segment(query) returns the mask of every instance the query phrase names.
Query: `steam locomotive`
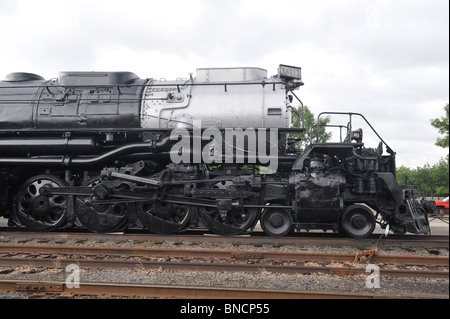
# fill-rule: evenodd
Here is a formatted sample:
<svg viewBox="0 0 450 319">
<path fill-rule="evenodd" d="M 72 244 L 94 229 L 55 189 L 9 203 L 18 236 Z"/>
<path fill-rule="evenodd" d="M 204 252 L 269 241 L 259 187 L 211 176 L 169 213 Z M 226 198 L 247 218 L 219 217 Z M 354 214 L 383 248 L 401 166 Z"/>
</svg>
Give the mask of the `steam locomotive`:
<svg viewBox="0 0 450 319">
<path fill-rule="evenodd" d="M 214 233 L 226 236 L 251 232 L 257 224 L 270 236 L 281 236 L 303 229 L 333 230 L 355 238 L 364 238 L 371 235 L 377 223 L 398 233 L 430 233 L 427 215 L 433 208 L 429 202 L 417 199 L 415 189 L 406 185 L 400 186 L 395 179 L 395 154 L 381 138 L 377 148 L 366 148 L 362 140 L 362 130 L 353 130 L 351 123 L 355 116 L 365 119 L 361 114 L 348 113 L 349 122 L 345 127 L 345 137 L 338 142 L 324 143 L 312 141 L 305 151 L 300 152 L 294 147 L 304 132 L 303 126 L 291 128 L 292 102 L 297 96 L 294 91 L 303 85 L 301 68 L 280 64 L 277 75 L 268 78 L 266 70 L 259 68 L 198 68 L 196 76 L 172 81 L 140 78 L 132 72 L 61 72 L 56 79 L 46 80 L 39 75 L 28 73 L 11 73 L 0 84 L 0 215 L 8 219 L 9 225 L 24 226 L 34 231 L 52 231 L 60 229 L 83 228 L 95 232 L 111 232 L 138 227 L 156 233 L 170 234 L 197 227 L 207 228 Z"/>
</svg>

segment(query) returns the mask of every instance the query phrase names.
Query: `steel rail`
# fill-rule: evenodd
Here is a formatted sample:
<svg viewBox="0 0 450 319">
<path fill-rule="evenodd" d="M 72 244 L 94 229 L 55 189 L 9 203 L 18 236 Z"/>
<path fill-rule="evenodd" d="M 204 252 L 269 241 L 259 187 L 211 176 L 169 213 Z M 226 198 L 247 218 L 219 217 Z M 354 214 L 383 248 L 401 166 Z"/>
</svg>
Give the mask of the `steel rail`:
<svg viewBox="0 0 450 319">
<path fill-rule="evenodd" d="M 160 235 L 145 233 L 141 231 L 134 232 L 130 231 L 126 233 L 110 233 L 106 234 L 79 232 L 32 232 L 15 228 L 4 228 L 0 230 L 0 239 L 3 241 L 20 239 L 24 241 L 28 240 L 57 241 L 72 239 L 81 240 L 93 240 L 134 241 L 173 242 L 213 242 L 257 245 L 266 244 L 274 246 L 291 245 L 303 246 L 312 245 L 349 246 L 364 247 L 364 249 L 375 249 L 376 245 L 380 248 L 396 247 L 407 248 L 421 247 L 428 248 L 449 248 L 449 236 L 425 235 L 412 235 L 398 236 L 394 235 L 380 239 L 380 235 L 374 235 L 367 239 L 338 238 L 335 234 L 327 233 L 301 233 L 291 237 L 274 238 L 255 232 L 251 235 L 244 235 L 229 237 L 219 236 L 198 231 L 194 231 L 187 233 L 168 235 Z"/>
<path fill-rule="evenodd" d="M 8 258 L 0 257 L 0 265 L 4 267 L 23 267 L 21 266 L 36 268 L 60 268 L 64 269 L 71 264 L 76 264 L 83 269 L 115 269 L 122 270 L 126 269 L 130 270 L 134 269 L 184 271 L 241 272 L 267 272 L 287 274 L 317 274 L 315 273 L 343 276 L 367 275 L 365 267 L 361 268 L 336 267 L 301 265 L 283 265 L 261 264 L 231 263 L 225 263 L 215 262 L 211 263 L 203 262 L 183 262 L 161 261 L 123 260 L 99 260 L 77 259 L 64 259 L 58 258 L 54 259 L 22 258 Z M 443 278 L 449 278 L 449 272 L 440 270 L 397 269 L 380 268 L 380 275 L 384 276 L 399 277 Z"/>
<path fill-rule="evenodd" d="M 4 267 L 16 268 L 22 266 L 36 268 L 65 268 L 72 264 L 76 264 L 83 269 L 116 269 L 125 270 L 140 269 L 151 270 L 158 269 L 176 271 L 211 271 L 215 272 L 219 271 L 230 272 L 268 272 L 290 274 L 311 274 L 316 273 L 345 276 L 359 275 L 367 273 L 363 264 L 359 267 L 347 265 L 342 265 L 338 267 L 318 264 L 299 264 L 288 262 L 283 262 L 274 264 L 268 263 L 240 263 L 218 262 L 176 261 L 160 259 L 161 260 L 149 260 L 150 258 L 125 259 L 121 258 L 103 258 L 99 259 L 91 258 L 64 258 L 60 256 L 53 256 L 45 255 L 40 258 L 38 252 L 27 257 L 16 257 L 12 256 L 0 257 L 0 265 Z M 449 278 L 449 272 L 444 270 L 398 269 L 393 269 L 380 267 L 380 275 L 384 276 L 403 277 Z"/>
<path fill-rule="evenodd" d="M 278 262 L 328 262 L 351 263 L 355 261 L 356 254 L 326 253 L 296 252 L 253 251 L 208 249 L 174 249 L 170 248 L 106 247 L 65 246 L 17 245 L 0 244 L 0 254 L 44 254 L 49 255 L 53 254 L 64 255 L 103 256 L 118 256 L 123 258 L 134 257 L 169 258 L 198 259 L 254 260 L 261 261 L 268 260 Z M 449 257 L 427 256 L 395 255 L 382 255 L 377 253 L 368 257 L 371 263 L 378 263 L 394 265 L 416 265 L 436 267 L 449 267 Z"/>
<path fill-rule="evenodd" d="M 91 296 L 107 298 L 128 297 L 155 298 L 176 298 L 199 299 L 448 299 L 448 295 L 424 294 L 385 294 L 360 292 L 328 291 L 288 290 L 280 290 L 256 288 L 212 287 L 186 286 L 163 285 L 128 284 L 120 283 L 102 283 L 84 282 L 80 284 L 79 288 L 68 288 L 64 282 L 42 281 L 4 280 L 0 280 L 0 292 L 16 292 L 37 295 L 54 295 L 60 297 Z"/>
</svg>

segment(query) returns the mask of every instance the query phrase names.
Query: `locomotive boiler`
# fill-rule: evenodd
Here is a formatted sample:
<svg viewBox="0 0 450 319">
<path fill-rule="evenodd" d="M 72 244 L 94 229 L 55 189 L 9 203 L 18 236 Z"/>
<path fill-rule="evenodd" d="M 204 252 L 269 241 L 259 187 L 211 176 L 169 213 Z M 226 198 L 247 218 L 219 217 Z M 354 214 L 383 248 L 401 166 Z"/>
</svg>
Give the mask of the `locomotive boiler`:
<svg viewBox="0 0 450 319">
<path fill-rule="evenodd" d="M 299 229 L 318 229 L 339 231 L 356 238 L 369 237 L 377 223 L 384 227 L 389 224 L 396 232 L 429 233 L 427 213 L 431 208 L 428 203 L 417 201 L 413 188 L 398 185 L 395 179 L 395 154 L 382 139 L 377 149 L 365 149 L 360 130 L 353 131 L 347 124 L 346 138 L 338 143 L 313 143 L 302 153 L 295 149 L 295 142 L 302 137 L 304 127 L 291 128 L 292 103 L 296 90 L 303 85 L 300 68 L 281 64 L 276 75 L 268 78 L 266 70 L 259 68 L 198 68 L 196 76 L 172 81 L 140 78 L 132 72 L 61 72 L 56 79 L 47 80 L 32 73 L 11 73 L 0 84 L 0 215 L 8 219 L 10 225 L 24 226 L 36 231 L 51 231 L 66 228 L 84 228 L 96 232 L 110 232 L 137 227 L 156 233 L 175 233 L 189 228 L 202 227 L 221 235 L 234 235 L 251 231 L 258 223 L 269 236 L 282 236 Z M 349 113 L 350 119 L 361 114 Z"/>
</svg>

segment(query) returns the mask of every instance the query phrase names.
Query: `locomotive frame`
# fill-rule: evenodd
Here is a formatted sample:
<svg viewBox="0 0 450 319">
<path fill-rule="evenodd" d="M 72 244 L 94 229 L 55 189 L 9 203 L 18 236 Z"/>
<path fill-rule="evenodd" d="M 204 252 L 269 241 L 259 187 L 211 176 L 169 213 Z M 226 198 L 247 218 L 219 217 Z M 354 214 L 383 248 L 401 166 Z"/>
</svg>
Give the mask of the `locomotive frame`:
<svg viewBox="0 0 450 319">
<path fill-rule="evenodd" d="M 283 236 L 300 229 L 317 229 L 338 231 L 355 238 L 369 237 L 378 222 L 384 229 L 388 225 L 397 233 L 430 233 L 427 213 L 433 210 L 432 203 L 417 199 L 414 188 L 405 185 L 399 186 L 395 178 L 395 153 L 382 139 L 376 149 L 365 148 L 362 138 L 362 130 L 352 130 L 352 117 L 359 116 L 380 137 L 363 115 L 358 113 L 344 113 L 349 116 L 344 139 L 337 143 L 311 143 L 302 154 L 294 149 L 293 132 L 301 136 L 305 128 L 290 128 L 290 121 L 292 96 L 298 99 L 293 91 L 303 85 L 300 68 L 280 64 L 278 76 L 266 78 L 265 70 L 257 68 L 198 69 L 196 78 L 162 82 L 151 79 L 140 79 L 132 72 L 62 72 L 57 79 L 47 81 L 37 75 L 26 73 L 10 74 L 0 85 L 0 214 L 9 220 L 10 225 L 23 226 L 36 231 L 51 231 L 63 228 L 84 228 L 96 232 L 113 232 L 132 227 L 144 228 L 151 232 L 169 234 L 198 227 L 226 236 L 251 232 L 258 222 L 268 236 Z M 230 114 L 220 107 L 228 107 Z"/>
</svg>

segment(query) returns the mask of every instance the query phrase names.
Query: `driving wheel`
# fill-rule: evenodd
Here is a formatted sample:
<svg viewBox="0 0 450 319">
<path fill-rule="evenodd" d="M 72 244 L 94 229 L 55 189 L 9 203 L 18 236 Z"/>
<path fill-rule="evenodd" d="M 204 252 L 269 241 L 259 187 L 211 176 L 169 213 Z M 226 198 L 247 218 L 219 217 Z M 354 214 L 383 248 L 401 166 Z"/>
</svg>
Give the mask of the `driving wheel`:
<svg viewBox="0 0 450 319">
<path fill-rule="evenodd" d="M 62 187 L 66 187 L 67 183 L 63 180 L 51 175 L 38 175 L 27 180 L 20 189 L 17 196 L 17 217 L 28 229 L 35 231 L 52 231 L 65 225 L 68 211 L 68 203 L 67 196 L 61 195 L 43 195 L 40 190 L 45 186 L 53 188 Z"/>
<path fill-rule="evenodd" d="M 186 205 L 181 205 L 159 201 L 153 201 L 151 202 L 138 203 L 137 207 L 139 219 L 145 228 L 149 230 L 150 232 L 160 234 L 171 234 L 179 232 L 183 230 L 189 226 L 191 214 L 191 208 Z"/>
<path fill-rule="evenodd" d="M 83 227 L 93 232 L 101 233 L 114 232 L 122 230 L 128 225 L 128 207 L 126 203 L 115 202 L 109 203 L 96 203 L 97 200 L 101 200 L 101 194 L 93 192 L 90 196 L 76 196 L 75 201 L 75 208 L 78 221 Z M 101 184 L 100 178 L 94 178 L 87 181 L 83 186 L 96 188 L 95 187 Z M 123 188 L 127 188 L 126 184 L 121 187 Z"/>
</svg>

